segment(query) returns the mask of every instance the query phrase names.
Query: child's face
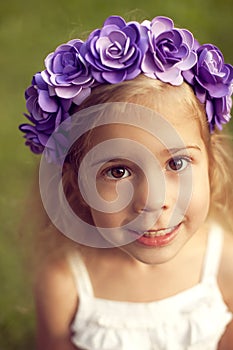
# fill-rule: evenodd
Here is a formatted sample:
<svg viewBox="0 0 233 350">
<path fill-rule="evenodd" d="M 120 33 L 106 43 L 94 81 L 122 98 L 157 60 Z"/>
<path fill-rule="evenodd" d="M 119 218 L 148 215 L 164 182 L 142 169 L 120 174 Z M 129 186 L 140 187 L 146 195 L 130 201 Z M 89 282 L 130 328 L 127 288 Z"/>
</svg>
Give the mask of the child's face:
<svg viewBox="0 0 233 350">
<path fill-rule="evenodd" d="M 93 222 L 97 228 L 109 228 L 109 238 L 108 230 L 104 230 L 104 237 L 112 241 L 130 255 L 142 262 L 153 264 L 165 262 L 174 257 L 195 232 L 200 229 L 207 217 L 209 206 L 209 186 L 208 159 L 205 146 L 200 134 L 200 128 L 197 120 L 187 117 L 182 106 L 177 106 L 170 113 L 164 112 L 163 117 L 172 127 L 182 140 L 183 146 L 177 144 L 177 139 L 169 140 L 169 149 L 156 137 L 145 130 L 131 125 L 111 124 L 99 127 L 92 134 L 93 146 L 101 146 L 101 142 L 109 142 L 108 158 L 103 155 L 104 161 L 100 162 L 96 177 L 96 188 L 105 205 L 98 207 L 98 203 L 90 209 Z M 123 138 L 129 142 L 121 147 Z"/>
</svg>

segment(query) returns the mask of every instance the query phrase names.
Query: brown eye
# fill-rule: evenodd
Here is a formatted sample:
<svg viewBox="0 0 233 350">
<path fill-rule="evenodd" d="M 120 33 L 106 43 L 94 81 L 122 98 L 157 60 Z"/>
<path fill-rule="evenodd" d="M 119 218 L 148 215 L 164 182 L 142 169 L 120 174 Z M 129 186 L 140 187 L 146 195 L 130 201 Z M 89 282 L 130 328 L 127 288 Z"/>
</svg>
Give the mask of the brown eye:
<svg viewBox="0 0 233 350">
<path fill-rule="evenodd" d="M 177 158 L 173 158 L 170 160 L 169 161 L 167 165 L 168 170 L 175 172 L 178 172 L 184 170 L 189 164 L 191 160 L 189 158 L 185 157 L 179 157 Z"/>
<path fill-rule="evenodd" d="M 106 172 L 106 174 L 107 176 L 112 179 L 120 179 L 130 176 L 130 172 L 124 167 L 114 167 L 110 169 Z"/>
</svg>

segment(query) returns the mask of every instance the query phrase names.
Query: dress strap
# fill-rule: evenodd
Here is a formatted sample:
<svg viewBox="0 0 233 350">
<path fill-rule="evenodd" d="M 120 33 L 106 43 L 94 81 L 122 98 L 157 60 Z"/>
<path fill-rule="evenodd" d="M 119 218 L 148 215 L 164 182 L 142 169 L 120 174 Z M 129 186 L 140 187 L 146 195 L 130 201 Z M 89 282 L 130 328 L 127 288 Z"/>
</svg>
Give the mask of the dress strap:
<svg viewBox="0 0 233 350">
<path fill-rule="evenodd" d="M 212 278 L 216 279 L 218 274 L 219 268 L 220 263 L 221 259 L 223 243 L 223 233 L 222 228 L 216 225 L 213 225 L 210 230 L 209 234 L 208 235 L 208 239 L 206 253 L 204 261 L 203 269 L 202 280 L 206 280 L 207 279 Z"/>
<path fill-rule="evenodd" d="M 93 294 L 93 289 L 89 275 L 89 274 L 86 267 L 84 262 L 80 254 L 78 252 L 76 253 L 71 255 L 68 259 L 69 265 L 73 274 L 78 293 L 80 298 L 84 297 L 89 296 L 93 297 L 94 293 Z"/>
</svg>

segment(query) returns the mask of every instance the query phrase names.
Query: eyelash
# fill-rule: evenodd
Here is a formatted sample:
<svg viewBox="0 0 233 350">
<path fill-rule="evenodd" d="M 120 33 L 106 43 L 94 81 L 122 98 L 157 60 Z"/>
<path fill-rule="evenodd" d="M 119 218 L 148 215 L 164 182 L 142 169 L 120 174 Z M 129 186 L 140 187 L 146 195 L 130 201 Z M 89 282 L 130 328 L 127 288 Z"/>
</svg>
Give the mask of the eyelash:
<svg viewBox="0 0 233 350">
<path fill-rule="evenodd" d="M 113 181 L 118 181 L 126 178 L 132 175 L 131 171 L 125 166 L 123 165 L 118 165 L 116 166 L 112 166 L 108 168 L 103 171 L 103 174 L 108 180 Z M 178 156 L 170 159 L 168 161 L 166 165 L 166 170 L 170 171 L 174 173 L 178 173 L 183 171 L 189 166 L 192 161 L 193 160 L 189 157 L 185 156 Z M 178 161 L 182 161 L 181 168 L 179 169 L 173 169 L 169 166 L 169 163 L 173 162 L 177 162 Z M 111 173 L 115 170 L 123 170 L 124 172 L 123 176 L 116 177 Z M 125 175 L 126 171 L 129 174 Z M 186 164 L 184 166 L 184 162 L 185 160 Z"/>
<path fill-rule="evenodd" d="M 113 166 L 105 170 L 104 171 L 103 173 L 106 178 L 111 181 L 113 180 L 118 181 L 116 180 L 121 180 L 127 177 L 131 176 L 131 172 L 126 166 L 118 165 L 117 166 Z M 125 176 L 120 177 L 116 177 L 111 174 L 109 174 L 115 170 L 121 170 L 119 169 L 124 170 L 124 175 L 125 175 L 125 172 L 128 172 L 128 175 Z"/>
<path fill-rule="evenodd" d="M 174 173 L 178 173 L 183 171 L 189 166 L 192 161 L 192 159 L 190 157 L 184 156 L 181 155 L 181 156 L 174 157 L 168 160 L 166 167 L 166 170 L 170 171 Z M 182 164 L 180 169 L 172 169 L 171 166 L 169 170 L 169 163 L 174 162 L 174 163 L 178 161 L 182 161 Z M 184 160 L 186 163 L 185 167 L 184 165 Z"/>
</svg>

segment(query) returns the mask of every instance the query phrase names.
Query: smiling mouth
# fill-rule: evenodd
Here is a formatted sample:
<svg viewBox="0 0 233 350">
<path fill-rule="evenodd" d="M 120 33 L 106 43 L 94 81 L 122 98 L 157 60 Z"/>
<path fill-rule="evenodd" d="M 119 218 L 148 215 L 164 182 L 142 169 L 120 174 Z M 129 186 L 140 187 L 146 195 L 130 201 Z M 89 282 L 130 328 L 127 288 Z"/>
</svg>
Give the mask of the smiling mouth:
<svg viewBox="0 0 233 350">
<path fill-rule="evenodd" d="M 151 237 L 164 236 L 171 233 L 178 225 L 176 226 L 172 226 L 174 227 L 164 229 L 156 230 L 151 230 L 145 231 L 143 232 L 143 236 L 147 237 Z"/>
<path fill-rule="evenodd" d="M 150 230 L 142 232 L 141 231 L 140 237 L 138 237 L 136 241 L 140 244 L 144 246 L 151 247 L 161 247 L 169 245 L 175 238 L 177 236 L 181 223 L 178 225 L 164 229 L 154 230 Z"/>
</svg>

